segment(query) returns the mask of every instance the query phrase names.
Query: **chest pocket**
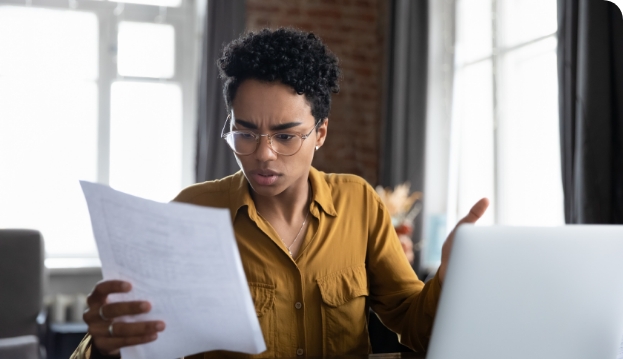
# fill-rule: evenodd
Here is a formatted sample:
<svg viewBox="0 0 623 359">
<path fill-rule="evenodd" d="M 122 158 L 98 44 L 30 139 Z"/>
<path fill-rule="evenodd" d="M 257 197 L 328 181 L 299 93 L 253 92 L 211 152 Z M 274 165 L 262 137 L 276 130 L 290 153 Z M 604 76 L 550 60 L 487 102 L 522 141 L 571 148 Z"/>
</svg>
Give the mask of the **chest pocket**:
<svg viewBox="0 0 623 359">
<path fill-rule="evenodd" d="M 275 288 L 273 285 L 258 283 L 249 283 L 249 287 L 254 304 L 257 316 L 260 317 L 262 316 L 272 309 L 274 305 L 275 293 Z"/>
<path fill-rule="evenodd" d="M 323 349 L 323 355 L 368 354 L 370 350 L 366 319 L 367 312 L 366 299 L 369 293 L 365 265 L 361 265 L 345 269 L 317 280 L 322 299 Z"/>
<path fill-rule="evenodd" d="M 256 312 L 262 331 L 267 349 L 266 351 L 258 355 L 249 356 L 252 358 L 269 358 L 274 357 L 275 349 L 275 332 L 276 318 L 274 306 L 275 296 L 275 286 L 269 284 L 249 282 L 249 287 L 254 304 Z"/>
</svg>

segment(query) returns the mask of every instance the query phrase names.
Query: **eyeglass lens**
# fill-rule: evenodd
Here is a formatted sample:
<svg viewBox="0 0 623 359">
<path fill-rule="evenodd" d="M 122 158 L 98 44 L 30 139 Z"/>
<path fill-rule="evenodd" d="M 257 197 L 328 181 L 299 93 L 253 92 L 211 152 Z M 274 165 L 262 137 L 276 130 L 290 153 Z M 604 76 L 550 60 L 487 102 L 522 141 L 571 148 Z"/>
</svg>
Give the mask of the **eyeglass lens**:
<svg viewBox="0 0 623 359">
<path fill-rule="evenodd" d="M 258 139 L 259 135 L 251 132 L 241 131 L 234 131 L 227 134 L 226 141 L 235 152 L 242 155 L 250 154 L 255 151 L 259 142 Z M 274 151 L 283 155 L 291 155 L 297 152 L 302 145 L 303 140 L 300 136 L 286 133 L 277 133 L 270 136 L 269 144 Z"/>
</svg>

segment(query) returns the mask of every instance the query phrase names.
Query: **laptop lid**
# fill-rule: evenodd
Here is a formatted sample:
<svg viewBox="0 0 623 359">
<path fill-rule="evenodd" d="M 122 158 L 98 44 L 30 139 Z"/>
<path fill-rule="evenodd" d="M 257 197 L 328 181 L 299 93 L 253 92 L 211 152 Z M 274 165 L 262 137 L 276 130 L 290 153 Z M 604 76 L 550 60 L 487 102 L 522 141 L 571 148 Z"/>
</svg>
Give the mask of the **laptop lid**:
<svg viewBox="0 0 623 359">
<path fill-rule="evenodd" d="M 457 232 L 441 295 L 427 359 L 461 358 L 496 359 L 503 358 L 542 359 L 616 359 L 623 335 L 623 226 L 592 226 L 578 225 L 546 228 L 493 226 L 483 227 L 464 225 Z"/>
</svg>

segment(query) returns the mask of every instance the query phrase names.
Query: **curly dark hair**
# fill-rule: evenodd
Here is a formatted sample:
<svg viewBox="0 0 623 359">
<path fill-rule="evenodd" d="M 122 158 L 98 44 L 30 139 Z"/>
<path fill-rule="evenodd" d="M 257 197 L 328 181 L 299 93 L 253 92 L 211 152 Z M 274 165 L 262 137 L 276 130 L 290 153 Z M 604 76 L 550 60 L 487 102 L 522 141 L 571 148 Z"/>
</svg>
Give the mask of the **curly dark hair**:
<svg viewBox="0 0 623 359">
<path fill-rule="evenodd" d="M 224 81 L 223 92 L 226 104 L 230 110 L 238 88 L 241 83 L 248 79 L 270 82 L 278 81 L 293 88 L 300 95 L 304 95 L 311 108 L 312 115 L 317 122 L 327 118 L 330 110 L 331 102 L 331 93 L 338 93 L 340 72 L 337 58 L 316 35 L 291 28 L 280 28 L 276 30 L 264 29 L 256 33 L 250 32 L 233 41 L 224 47 L 221 58 L 217 62 L 221 77 Z"/>
</svg>

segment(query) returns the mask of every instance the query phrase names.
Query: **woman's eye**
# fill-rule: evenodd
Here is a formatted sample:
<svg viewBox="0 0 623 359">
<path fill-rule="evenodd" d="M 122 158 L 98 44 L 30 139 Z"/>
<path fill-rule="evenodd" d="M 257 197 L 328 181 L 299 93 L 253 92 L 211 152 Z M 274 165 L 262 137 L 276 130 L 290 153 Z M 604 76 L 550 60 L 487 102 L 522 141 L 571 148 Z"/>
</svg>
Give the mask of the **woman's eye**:
<svg viewBox="0 0 623 359">
<path fill-rule="evenodd" d="M 274 137 L 276 140 L 281 141 L 286 141 L 290 140 L 295 137 L 296 137 L 295 135 L 287 134 L 283 133 L 285 134 L 275 134 Z"/>
<path fill-rule="evenodd" d="M 252 139 L 253 139 L 256 137 L 251 133 L 240 132 L 237 134 L 239 138 L 247 140 Z"/>
</svg>

